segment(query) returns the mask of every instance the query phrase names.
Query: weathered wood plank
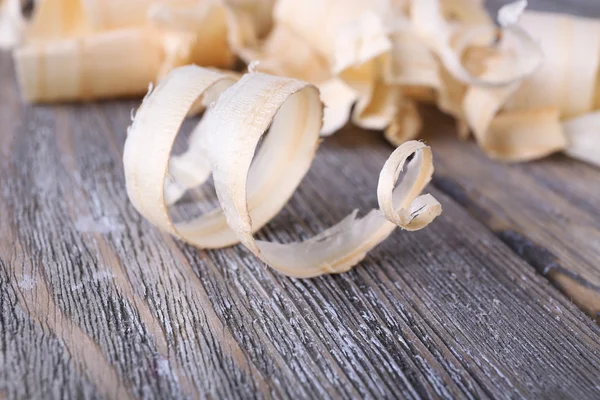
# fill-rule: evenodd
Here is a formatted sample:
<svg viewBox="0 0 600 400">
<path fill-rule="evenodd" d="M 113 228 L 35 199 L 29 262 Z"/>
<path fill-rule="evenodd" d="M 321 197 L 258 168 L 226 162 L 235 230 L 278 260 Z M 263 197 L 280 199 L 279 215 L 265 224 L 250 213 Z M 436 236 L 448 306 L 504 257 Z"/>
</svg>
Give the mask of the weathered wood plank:
<svg viewBox="0 0 600 400">
<path fill-rule="evenodd" d="M 362 264 L 347 274 L 303 280 L 285 278 L 263 266 L 241 246 L 218 251 L 200 251 L 169 238 L 146 223 L 126 200 L 121 155 L 130 110 L 138 102 L 113 102 L 80 106 L 24 107 L 19 104 L 10 60 L 0 55 L 0 188 L 0 395 L 9 398 L 79 397 L 90 398 L 340 398 L 600 398 L 600 329 L 486 227 L 471 216 L 474 202 L 466 203 L 450 189 L 449 194 L 467 206 L 468 212 L 434 187 L 430 190 L 443 202 L 444 215 L 429 228 L 417 233 L 398 232 L 368 256 Z M 289 241 L 308 237 L 344 217 L 351 209 L 375 207 L 376 176 L 390 149 L 378 135 L 348 128 L 323 144 L 312 169 L 287 207 L 258 236 Z M 586 213 L 598 208 L 581 185 L 569 204 L 582 203 Z M 443 178 L 448 162 L 436 151 L 437 177 Z M 560 168 L 554 174 L 566 179 L 569 170 Z M 530 173 L 546 174 L 541 166 Z M 554 172 L 554 160 L 547 161 Z"/>
<path fill-rule="evenodd" d="M 76 230 L 77 222 L 73 217 L 83 212 L 90 204 L 88 199 L 76 201 L 77 185 L 70 179 L 77 179 L 77 171 L 66 169 L 63 163 L 68 164 L 71 154 L 61 150 L 56 122 L 61 111 L 48 108 L 26 108 L 7 115 L 7 123 L 1 126 L 14 128 L 2 134 L 4 153 L 2 219 L 2 260 L 12 283 L 6 290 L 14 290 L 17 301 L 16 306 L 48 334 L 56 336 L 60 340 L 76 371 L 86 376 L 101 397 L 123 397 L 129 393 L 141 397 L 145 391 L 157 393 L 177 393 L 176 381 L 167 376 L 156 376 L 156 348 L 145 339 L 149 336 L 148 327 L 138 316 L 139 310 L 130 303 L 132 299 L 115 292 L 111 282 L 114 274 L 105 266 L 114 264 L 114 260 L 102 259 L 101 248 L 96 241 L 90 241 Z M 44 359 L 44 352 L 37 353 L 34 342 L 18 350 L 35 353 L 38 359 Z M 53 371 L 50 367 L 37 377 L 52 382 Z M 38 383 L 24 390 L 39 390 L 42 397 L 45 392 Z M 12 103 L 18 102 L 11 78 Z M 24 122 L 17 124 L 9 122 L 16 117 Z M 11 332 L 10 319 L 4 331 Z M 9 58 L 3 57 L 3 70 Z"/>
</svg>

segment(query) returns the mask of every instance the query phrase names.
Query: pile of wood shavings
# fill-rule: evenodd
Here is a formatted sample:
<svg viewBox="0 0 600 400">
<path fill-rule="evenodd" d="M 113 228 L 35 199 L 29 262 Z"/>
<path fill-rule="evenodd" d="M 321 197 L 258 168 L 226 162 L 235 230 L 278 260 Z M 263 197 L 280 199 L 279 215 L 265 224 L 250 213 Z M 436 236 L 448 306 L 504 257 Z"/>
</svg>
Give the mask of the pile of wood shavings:
<svg viewBox="0 0 600 400">
<path fill-rule="evenodd" d="M 461 138 L 472 134 L 488 156 L 505 161 L 522 161 L 540 158 L 558 150 L 589 163 L 600 164 L 598 131 L 600 101 L 599 78 L 600 21 L 550 13 L 523 11 L 527 2 L 518 1 L 502 8 L 498 17 L 500 29 L 487 14 L 481 0 L 252 0 L 39 0 L 28 28 L 20 15 L 20 0 L 1 0 L 0 10 L 0 46 L 16 46 L 14 53 L 23 98 L 30 102 L 54 102 L 143 95 L 149 82 L 157 82 L 175 67 L 190 64 L 225 69 L 233 67 L 236 60 L 258 61 L 257 71 L 303 80 L 317 85 L 326 106 L 322 135 L 332 134 L 350 119 L 360 127 L 385 130 L 386 139 L 396 145 L 418 137 L 422 124 L 416 103 L 432 103 L 456 118 Z"/>
<path fill-rule="evenodd" d="M 179 0 L 40 0 L 27 27 L 19 13 L 19 0 L 3 0 L 0 26 L 5 46 L 15 46 L 14 57 L 23 97 L 30 102 L 52 102 L 141 95 L 152 81 L 161 84 L 146 97 L 129 131 L 124 158 L 128 193 L 135 207 L 155 225 L 200 248 L 219 248 L 241 241 L 258 257 L 284 274 L 303 277 L 348 270 L 398 226 L 408 230 L 422 229 L 442 212 L 439 203 L 430 195 L 419 196 L 434 171 L 429 147 L 415 141 L 422 126 L 417 103 L 432 103 L 456 119 L 461 138 L 472 134 L 488 156 L 505 161 L 533 160 L 557 151 L 600 166 L 600 100 L 599 80 L 600 21 L 525 11 L 526 1 L 517 1 L 501 8 L 496 26 L 479 0 Z M 379 208 L 358 219 L 355 213 L 309 241 L 287 245 L 255 241 L 251 235 L 275 216 L 291 196 L 312 162 L 320 137 L 334 132 L 350 121 L 363 128 L 384 130 L 386 138 L 398 147 L 381 171 L 378 192 Z M 185 191 L 204 183 L 212 172 L 221 208 L 194 220 L 174 225 L 166 207 L 178 200 Z M 207 110 L 191 137 L 188 152 L 169 160 L 172 144 L 186 114 Z M 227 71 L 241 58 L 251 70 L 243 76 Z M 255 157 L 258 142 L 268 128 L 270 132 Z"/>
</svg>

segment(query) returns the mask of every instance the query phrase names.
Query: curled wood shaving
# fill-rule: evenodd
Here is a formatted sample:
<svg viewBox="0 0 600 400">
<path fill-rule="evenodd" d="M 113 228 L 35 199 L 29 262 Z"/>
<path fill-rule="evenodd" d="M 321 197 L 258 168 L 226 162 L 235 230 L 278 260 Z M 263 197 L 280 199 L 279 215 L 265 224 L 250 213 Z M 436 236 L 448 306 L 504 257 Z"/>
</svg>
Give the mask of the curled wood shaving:
<svg viewBox="0 0 600 400">
<path fill-rule="evenodd" d="M 515 95 L 509 98 L 504 108 L 511 110 L 541 107 L 559 107 L 562 118 L 570 118 L 590 111 L 594 108 L 595 84 L 600 63 L 600 21 L 568 16 L 531 12 L 522 17 L 521 24 L 539 43 L 544 54 L 544 62 L 538 71 L 529 78 L 523 81 Z"/>
<path fill-rule="evenodd" d="M 393 113 L 388 110 L 394 107 L 393 97 L 376 95 L 375 81 L 382 67 L 383 60 L 389 52 L 391 45 L 382 21 L 382 16 L 389 5 L 387 1 L 373 2 L 365 0 L 305 0 L 300 8 L 296 0 L 278 0 L 274 10 L 274 29 L 268 37 L 265 44 L 256 49 L 247 49 L 241 52 L 244 61 L 260 60 L 259 71 L 305 80 L 316 85 L 324 93 L 322 100 L 326 108 L 322 135 L 328 135 L 342 127 L 348 120 L 353 105 L 357 100 L 359 104 L 352 114 L 352 121 L 363 127 L 380 129 L 388 125 Z M 363 118 L 363 112 L 371 103 L 382 99 L 389 103 L 374 105 L 371 109 L 385 110 L 388 114 Z"/>
<path fill-rule="evenodd" d="M 401 144 L 418 137 L 422 127 L 422 119 L 415 102 L 405 99 L 401 103 L 397 109 L 395 114 L 389 126 L 385 129 L 384 136 L 389 142 L 396 146 L 400 146 Z"/>
<path fill-rule="evenodd" d="M 512 57 L 512 68 L 507 72 L 508 74 L 497 79 L 483 79 L 469 72 L 463 65 L 461 61 L 461 55 L 471 42 L 487 36 L 493 37 L 497 35 L 489 36 L 491 27 L 486 25 L 471 27 L 460 32 L 460 39 L 453 46 L 451 42 L 456 34 L 456 29 L 443 18 L 438 0 L 413 0 L 411 15 L 414 26 L 431 48 L 438 56 L 446 69 L 451 73 L 453 77 L 467 84 L 492 87 L 501 86 L 516 82 L 533 73 L 539 66 L 542 60 L 542 55 L 537 45 L 530 35 L 515 23 L 519 17 L 518 11 L 522 12 L 522 8 L 517 8 L 512 4 L 505 5 L 500 11 L 504 24 L 501 33 L 503 37 L 514 36 L 519 46 L 513 50 L 525 55 Z M 511 57 L 511 52 L 505 52 L 504 57 Z M 494 43 L 490 41 L 489 46 Z"/>
<path fill-rule="evenodd" d="M 421 142 L 410 141 L 397 148 L 386 162 L 379 177 L 378 198 L 381 210 L 373 210 L 361 219 L 354 212 L 339 223 L 311 239 L 303 242 L 282 244 L 254 240 L 253 234 L 276 215 L 291 196 L 311 165 L 318 145 L 323 113 L 318 90 L 315 86 L 298 80 L 257 73 L 246 74 L 237 82 L 224 74 L 194 66 L 186 66 L 172 71 L 143 102 L 128 133 L 124 154 L 125 175 L 128 194 L 137 210 L 156 226 L 193 245 L 205 248 L 217 248 L 231 245 L 239 241 L 268 265 L 288 276 L 307 277 L 346 271 L 363 259 L 368 251 L 382 241 L 398 226 L 408 230 L 422 229 L 441 213 L 441 205 L 430 195 L 419 195 L 433 174 L 431 150 Z M 175 224 L 168 215 L 164 189 L 171 149 L 179 128 L 189 109 L 200 96 L 214 98 L 220 93 L 217 101 L 208 109 L 195 134 L 203 155 L 209 163 L 221 208 L 192 220 Z M 395 190 L 397 178 L 404 172 Z M 206 170 L 199 168 L 199 174 L 204 175 Z"/>
<path fill-rule="evenodd" d="M 582 153 L 581 142 L 585 141 L 592 148 L 600 146 L 600 134 L 593 135 L 598 122 L 595 117 L 585 118 L 586 114 L 595 115 L 598 73 L 600 64 L 600 21 L 543 13 L 528 12 L 521 17 L 520 24 L 539 44 L 544 54 L 544 60 L 540 68 L 532 75 L 521 81 L 497 88 L 471 86 L 467 91 L 462 103 L 463 114 L 482 148 L 492 157 L 507 161 L 522 161 L 540 158 L 557 151 L 563 151 L 570 156 L 594 163 L 594 157 L 589 150 Z M 501 76 L 512 67 L 509 59 L 497 58 L 487 62 L 482 77 Z M 583 123 L 563 123 L 563 121 L 580 115 L 580 121 L 593 124 L 586 130 Z M 583 132 L 579 136 L 573 129 L 579 129 Z M 500 152 L 498 146 L 504 148 Z"/>
<path fill-rule="evenodd" d="M 527 160 L 547 155 L 565 148 L 567 142 L 560 124 L 558 109 L 553 108 L 545 108 L 520 111 L 513 111 L 503 112 L 493 119 L 484 138 L 480 143 L 487 153 L 493 158 L 514 162 Z"/>
<path fill-rule="evenodd" d="M 13 52 L 23 98 L 29 102 L 46 102 L 79 100 L 140 95 L 144 93 L 149 82 L 158 81 L 174 68 L 192 63 L 220 68 L 233 66 L 238 50 L 255 43 L 261 30 L 256 23 L 269 24 L 264 9 L 270 9 L 272 1 L 264 0 L 241 1 L 209 0 L 202 1 L 188 0 L 167 1 L 149 0 L 43 0 L 37 5 L 31 22 L 27 28 L 23 43 Z"/>
<path fill-rule="evenodd" d="M 147 88 L 149 82 L 153 81 L 161 64 L 163 51 L 158 40 L 152 31 L 141 29 L 109 31 L 100 34 L 78 38 L 66 38 L 46 43 L 33 43 L 17 49 L 14 54 L 17 74 L 23 97 L 29 101 L 46 102 L 70 100 L 85 100 L 113 96 L 128 96 L 140 94 L 140 88 Z"/>
</svg>

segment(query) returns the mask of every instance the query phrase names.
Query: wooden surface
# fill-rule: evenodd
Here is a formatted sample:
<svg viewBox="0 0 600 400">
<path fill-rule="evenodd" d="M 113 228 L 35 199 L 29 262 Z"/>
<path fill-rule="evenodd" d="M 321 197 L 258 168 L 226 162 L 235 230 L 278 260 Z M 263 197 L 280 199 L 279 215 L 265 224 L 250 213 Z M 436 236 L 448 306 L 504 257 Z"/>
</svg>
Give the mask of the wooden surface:
<svg viewBox="0 0 600 400">
<path fill-rule="evenodd" d="M 134 101 L 29 108 L 20 105 L 11 60 L 3 53 L 0 64 L 0 398 L 396 398 L 600 398 L 600 328 L 570 300 L 576 301 L 591 315 L 599 311 L 600 170 L 557 156 L 539 162 L 506 166 L 486 159 L 474 144 L 456 141 L 450 121 L 430 111 L 427 139 L 435 149 L 436 176 L 429 190 L 443 203 L 444 214 L 427 229 L 413 233 L 397 231 L 347 274 L 304 280 L 286 278 L 264 267 L 242 246 L 216 251 L 201 251 L 174 240 L 146 223 L 128 202 L 123 181 L 122 148 Z M 357 208 L 366 211 L 376 205 L 376 177 L 391 149 L 377 133 L 348 128 L 324 142 L 308 175 L 283 212 L 258 235 L 263 239 L 291 241 L 312 236 Z"/>
<path fill-rule="evenodd" d="M 434 147 L 436 172 L 433 185 L 444 192 L 490 229 L 496 236 L 577 304 L 593 319 L 600 316 L 600 169 L 571 159 L 563 155 L 557 155 L 535 162 L 512 165 L 489 160 L 477 147 L 475 143 L 457 141 L 449 119 L 440 118 L 438 113 L 430 112 L 430 126 L 424 138 Z"/>
</svg>

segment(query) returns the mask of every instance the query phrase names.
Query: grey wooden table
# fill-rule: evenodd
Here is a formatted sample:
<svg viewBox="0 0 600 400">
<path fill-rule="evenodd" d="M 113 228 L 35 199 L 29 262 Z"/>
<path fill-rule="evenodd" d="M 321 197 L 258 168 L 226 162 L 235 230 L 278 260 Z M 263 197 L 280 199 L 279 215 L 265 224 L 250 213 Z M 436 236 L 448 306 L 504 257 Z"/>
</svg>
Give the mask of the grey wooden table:
<svg viewBox="0 0 600 400">
<path fill-rule="evenodd" d="M 521 165 L 503 165 L 487 159 L 473 143 L 457 141 L 449 120 L 430 110 L 426 138 L 435 150 L 436 175 L 429 190 L 443 203 L 444 213 L 431 227 L 415 233 L 396 232 L 349 273 L 306 280 L 286 278 L 263 266 L 242 246 L 216 251 L 200 251 L 159 232 L 140 217 L 127 200 L 123 179 L 122 148 L 134 101 L 54 106 L 24 107 L 19 100 L 10 56 L 1 54 L 0 69 L 0 398 L 511 398 L 600 398 L 600 329 L 592 320 L 600 310 L 600 170 L 559 156 Z M 265 239 L 290 241 L 310 237 L 358 208 L 367 210 L 376 205 L 376 175 L 391 150 L 378 133 L 348 127 L 323 143 L 311 170 L 283 212 L 258 235 Z M 580 0 L 561 10 L 600 15 L 600 3 Z M 538 0 L 533 6 L 555 8 L 558 2 Z"/>
</svg>

